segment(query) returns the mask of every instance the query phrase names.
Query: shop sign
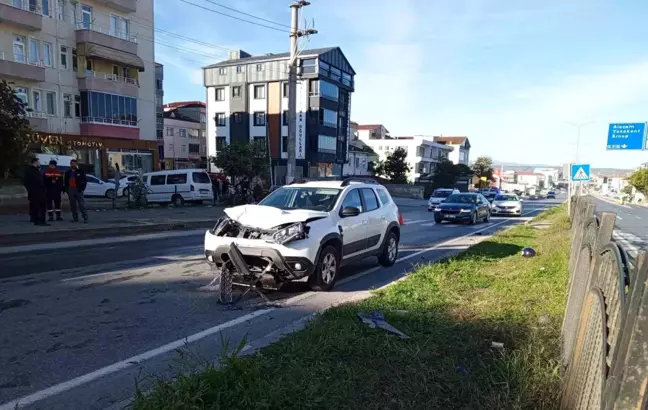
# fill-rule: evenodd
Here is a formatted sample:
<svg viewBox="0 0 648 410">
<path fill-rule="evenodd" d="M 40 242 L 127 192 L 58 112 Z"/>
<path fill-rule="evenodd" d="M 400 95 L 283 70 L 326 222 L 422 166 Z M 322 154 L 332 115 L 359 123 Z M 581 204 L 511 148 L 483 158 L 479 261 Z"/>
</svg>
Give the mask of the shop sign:
<svg viewBox="0 0 648 410">
<path fill-rule="evenodd" d="M 80 139 L 63 138 L 62 136 L 56 135 L 49 135 L 33 134 L 31 137 L 32 142 L 37 144 L 46 145 L 66 145 L 69 149 L 82 148 L 93 148 L 98 149 L 103 148 L 103 142 L 95 141 L 88 141 Z"/>
</svg>

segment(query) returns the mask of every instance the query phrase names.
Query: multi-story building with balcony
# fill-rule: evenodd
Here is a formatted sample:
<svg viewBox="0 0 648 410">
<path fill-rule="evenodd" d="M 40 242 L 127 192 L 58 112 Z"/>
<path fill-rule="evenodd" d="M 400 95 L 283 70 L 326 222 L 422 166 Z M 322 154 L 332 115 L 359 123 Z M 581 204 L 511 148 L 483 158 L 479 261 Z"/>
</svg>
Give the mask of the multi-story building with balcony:
<svg viewBox="0 0 648 410">
<path fill-rule="evenodd" d="M 252 56 L 242 51 L 230 52 L 228 60 L 204 68 L 204 83 L 207 99 L 207 143 L 209 156 L 216 156 L 221 146 L 236 141 L 262 141 L 267 143 L 271 159 L 275 184 L 284 184 L 286 175 L 288 130 L 288 53 Z M 341 176 L 343 164 L 347 161 L 351 94 L 354 90 L 354 80 L 355 72 L 339 47 L 301 51 L 297 62 L 298 66 L 296 136 L 296 176 L 310 177 L 336 174 Z"/>
<path fill-rule="evenodd" d="M 107 178 L 114 163 L 119 161 L 124 171 L 135 170 L 151 171 L 157 163 L 155 100 L 155 81 L 153 35 L 153 0 L 0 0 L 0 79 L 9 82 L 19 98 L 26 104 L 28 117 L 34 132 L 32 149 L 37 152 L 75 156 L 88 173 Z"/>
<path fill-rule="evenodd" d="M 434 142 L 432 138 L 426 138 L 417 136 L 391 137 L 379 139 L 370 138 L 370 133 L 366 134 L 361 134 L 360 140 L 376 152 L 380 160 L 384 160 L 391 154 L 399 148 L 403 149 L 407 153 L 406 162 L 410 165 L 409 181 L 416 182 L 419 178 L 429 176 L 434 174 L 435 170 L 435 165 L 442 160 L 447 160 L 454 149 L 453 147 L 438 142 Z M 357 128 L 360 130 L 362 125 Z"/>
<path fill-rule="evenodd" d="M 471 145 L 467 137 L 463 136 L 455 136 L 457 137 L 449 136 L 448 137 L 442 136 L 437 136 L 432 138 L 434 142 L 445 144 L 454 148 L 449 156 L 449 160 L 456 164 L 462 164 L 468 166 L 470 162 L 469 157 Z"/>
<path fill-rule="evenodd" d="M 164 105 L 164 169 L 207 168 L 206 116 L 206 104 L 200 101 L 188 101 L 186 102 L 175 102 Z"/>
</svg>

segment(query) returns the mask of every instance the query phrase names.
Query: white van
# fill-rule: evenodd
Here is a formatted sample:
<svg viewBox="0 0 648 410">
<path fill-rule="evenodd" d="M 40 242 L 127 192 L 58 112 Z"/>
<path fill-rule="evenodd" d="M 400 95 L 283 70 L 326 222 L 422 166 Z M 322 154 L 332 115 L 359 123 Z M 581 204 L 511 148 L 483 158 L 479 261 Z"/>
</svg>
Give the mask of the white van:
<svg viewBox="0 0 648 410">
<path fill-rule="evenodd" d="M 144 174 L 144 181 L 149 189 L 147 199 L 149 203 L 172 203 L 177 206 L 182 206 L 186 202 L 194 202 L 199 203 L 206 200 L 213 201 L 213 193 L 211 180 L 205 169 L 183 169 L 181 170 L 169 170 L 153 172 Z"/>
</svg>

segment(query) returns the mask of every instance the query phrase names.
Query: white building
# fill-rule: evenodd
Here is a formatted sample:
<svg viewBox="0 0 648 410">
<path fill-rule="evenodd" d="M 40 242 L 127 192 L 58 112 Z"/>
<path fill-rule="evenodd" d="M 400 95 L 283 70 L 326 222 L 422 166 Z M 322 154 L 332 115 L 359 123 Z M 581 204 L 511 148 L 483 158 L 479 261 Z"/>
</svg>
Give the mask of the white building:
<svg viewBox="0 0 648 410">
<path fill-rule="evenodd" d="M 520 185 L 528 187 L 538 187 L 543 186 L 547 189 L 547 185 L 544 174 L 526 171 L 519 171 L 515 173 L 515 182 Z"/>
<path fill-rule="evenodd" d="M 153 0 L 0 0 L 0 80 L 5 80 L 11 84 L 19 98 L 27 105 L 30 124 L 40 134 L 33 137 L 32 151 L 74 156 L 86 171 L 99 177 L 107 177 L 114 162 L 119 162 L 124 171 L 139 169 L 150 172 L 157 164 L 154 45 L 153 14 Z"/>
<path fill-rule="evenodd" d="M 558 168 L 535 168 L 533 172 L 536 173 L 543 174 L 545 178 L 546 186 L 549 187 L 558 184 L 559 177 L 560 171 Z"/>
<path fill-rule="evenodd" d="M 409 165 L 411 170 L 409 178 L 412 182 L 423 176 L 433 173 L 435 169 L 435 165 L 442 160 L 447 159 L 449 155 L 454 149 L 450 146 L 435 142 L 431 139 L 420 137 L 399 137 L 380 139 L 364 139 L 360 134 L 359 139 L 370 147 L 378 156 L 381 161 L 386 159 L 389 154 L 393 153 L 396 149 L 400 148 L 404 149 L 407 154 L 406 161 Z"/>
<path fill-rule="evenodd" d="M 455 164 L 462 164 L 468 166 L 470 159 L 470 150 L 471 146 L 467 137 L 449 137 L 440 136 L 432 138 L 435 142 L 442 143 L 447 145 L 453 147 L 453 151 L 449 155 L 449 159 Z"/>
<path fill-rule="evenodd" d="M 206 123 L 206 104 L 198 101 L 168 103 L 164 107 L 164 147 L 165 169 L 207 168 Z"/>
</svg>

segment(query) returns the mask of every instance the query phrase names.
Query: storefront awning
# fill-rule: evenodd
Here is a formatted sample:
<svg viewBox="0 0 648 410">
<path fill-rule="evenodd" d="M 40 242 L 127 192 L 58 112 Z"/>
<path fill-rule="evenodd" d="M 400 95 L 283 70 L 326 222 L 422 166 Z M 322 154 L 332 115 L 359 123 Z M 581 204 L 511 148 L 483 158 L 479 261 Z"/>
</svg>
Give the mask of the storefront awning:
<svg viewBox="0 0 648 410">
<path fill-rule="evenodd" d="M 92 44 L 86 43 L 85 56 L 98 58 L 111 61 L 116 61 L 128 66 L 136 68 L 140 71 L 144 71 L 145 69 L 143 60 L 139 56 L 108 47 L 96 44 Z"/>
</svg>

